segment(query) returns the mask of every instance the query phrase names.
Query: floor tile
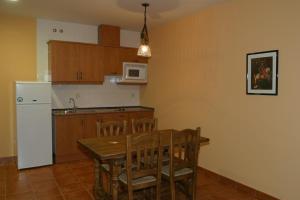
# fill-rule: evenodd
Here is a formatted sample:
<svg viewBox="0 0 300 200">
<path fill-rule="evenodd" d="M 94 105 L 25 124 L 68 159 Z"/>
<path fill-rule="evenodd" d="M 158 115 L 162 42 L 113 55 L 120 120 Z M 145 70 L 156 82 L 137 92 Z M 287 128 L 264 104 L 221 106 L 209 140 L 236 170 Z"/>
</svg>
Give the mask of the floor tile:
<svg viewBox="0 0 300 200">
<path fill-rule="evenodd" d="M 6 198 L 6 200 L 36 200 L 34 193 L 30 192 L 28 193 L 20 194 L 8 195 Z"/>
<path fill-rule="evenodd" d="M 57 182 L 59 186 L 69 185 L 71 184 L 78 183 L 79 181 L 79 179 L 77 177 L 67 174 L 62 176 L 56 177 L 56 182 Z"/>
<path fill-rule="evenodd" d="M 36 199 L 38 200 L 63 200 L 65 199 L 61 196 L 43 196 L 45 197 L 40 197 Z"/>
<path fill-rule="evenodd" d="M 64 195 L 66 200 L 92 200 L 92 198 L 88 192 L 86 191 L 76 191 L 78 192 L 74 192 L 68 193 Z"/>
<path fill-rule="evenodd" d="M 72 183 L 74 184 L 65 185 L 60 187 L 61 191 L 64 193 L 68 193 L 78 191 L 84 191 L 85 189 L 82 183 Z"/>
<path fill-rule="evenodd" d="M 63 196 L 59 193 L 58 189 L 57 191 L 50 191 L 43 193 L 38 193 L 36 194 L 36 198 L 39 200 L 62 200 L 63 198 Z"/>
<path fill-rule="evenodd" d="M 32 192 L 31 186 L 30 185 L 27 180 L 22 180 L 18 181 L 11 181 L 6 183 L 6 191 L 7 195 L 17 194 L 21 194 L 25 193 Z"/>
<path fill-rule="evenodd" d="M 41 194 L 47 193 L 45 194 L 50 193 L 54 193 L 54 192 L 59 194 L 57 185 L 55 181 L 54 180 L 50 180 L 48 181 L 36 182 L 32 183 L 32 188 L 34 192 L 39 194 L 43 193 Z"/>
</svg>

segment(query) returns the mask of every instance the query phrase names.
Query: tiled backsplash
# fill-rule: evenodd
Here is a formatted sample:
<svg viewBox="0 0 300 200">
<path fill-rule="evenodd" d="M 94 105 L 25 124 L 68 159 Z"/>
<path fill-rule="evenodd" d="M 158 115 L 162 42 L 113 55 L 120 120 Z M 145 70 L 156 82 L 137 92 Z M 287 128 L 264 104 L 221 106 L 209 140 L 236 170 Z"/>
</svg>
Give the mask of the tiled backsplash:
<svg viewBox="0 0 300 200">
<path fill-rule="evenodd" d="M 140 105 L 139 90 L 139 86 L 129 85 L 117 85 L 114 81 L 115 77 L 106 77 L 103 85 L 53 85 L 52 90 L 52 108 L 68 108 L 72 106 L 69 102 L 69 98 L 74 98 L 76 102 L 76 107 L 101 107 L 124 106 L 135 106 Z"/>
</svg>

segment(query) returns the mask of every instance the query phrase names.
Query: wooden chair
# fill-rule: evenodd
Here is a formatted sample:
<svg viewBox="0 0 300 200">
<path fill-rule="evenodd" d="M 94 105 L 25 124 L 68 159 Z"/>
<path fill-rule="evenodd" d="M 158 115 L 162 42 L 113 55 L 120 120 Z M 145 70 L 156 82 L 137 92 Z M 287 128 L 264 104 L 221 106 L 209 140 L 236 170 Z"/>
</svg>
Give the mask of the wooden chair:
<svg viewBox="0 0 300 200">
<path fill-rule="evenodd" d="M 99 121 L 96 123 L 97 127 L 97 137 L 106 137 L 113 136 L 126 135 L 127 133 L 127 121 L 125 120 L 121 121 L 113 121 L 101 122 Z M 100 175 L 100 180 L 103 181 L 102 173 L 105 173 L 109 178 L 108 186 L 107 187 L 111 194 L 111 175 L 112 165 L 111 167 L 109 163 L 102 163 L 99 165 Z"/>
<path fill-rule="evenodd" d="M 143 118 L 139 119 L 132 119 L 132 124 L 131 122 L 132 128 L 132 133 L 135 134 L 140 133 L 144 133 L 148 132 L 149 133 L 155 131 L 157 131 L 158 123 L 158 122 L 157 118 Z M 163 156 L 162 161 L 164 164 L 169 162 L 169 156 L 167 152 L 165 152 Z"/>
<path fill-rule="evenodd" d="M 124 135 L 127 134 L 127 121 L 125 120 L 121 121 L 117 121 L 97 122 L 97 137 L 101 137 L 112 136 Z"/>
<path fill-rule="evenodd" d="M 175 200 L 175 191 L 176 183 L 182 189 L 183 189 L 187 197 L 194 200 L 196 199 L 196 195 L 197 171 L 197 166 L 198 156 L 200 144 L 200 133 L 201 129 L 197 128 L 196 130 L 187 129 L 180 131 L 172 131 L 171 135 L 169 153 L 170 157 L 170 161 L 168 166 L 164 166 L 162 170 L 162 177 L 168 180 L 170 184 L 170 188 L 171 196 L 172 200 Z M 184 183 L 183 185 L 180 185 L 180 181 Z"/>
<path fill-rule="evenodd" d="M 141 119 L 132 119 L 132 132 L 133 134 L 138 133 L 142 133 L 156 131 L 157 129 L 157 118 L 143 118 Z"/>
<path fill-rule="evenodd" d="M 159 132 L 153 132 L 151 133 L 144 133 L 133 135 L 127 135 L 127 144 L 126 146 L 127 150 L 126 157 L 126 170 L 119 176 L 119 180 L 120 184 L 127 187 L 127 191 L 128 199 L 131 200 L 133 199 L 133 191 L 138 190 L 149 188 L 153 191 L 154 186 L 156 189 L 156 193 L 155 197 L 150 196 L 150 199 L 160 200 L 161 171 L 162 151 L 162 147 L 160 144 L 160 136 Z M 154 192 L 152 192 L 152 196 Z"/>
</svg>

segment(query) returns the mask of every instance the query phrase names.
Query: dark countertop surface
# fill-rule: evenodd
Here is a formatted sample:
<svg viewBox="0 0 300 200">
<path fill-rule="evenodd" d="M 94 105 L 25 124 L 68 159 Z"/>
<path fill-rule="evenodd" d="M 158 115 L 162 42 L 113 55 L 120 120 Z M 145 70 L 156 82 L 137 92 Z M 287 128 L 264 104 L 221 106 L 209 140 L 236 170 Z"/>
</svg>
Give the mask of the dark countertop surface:
<svg viewBox="0 0 300 200">
<path fill-rule="evenodd" d="M 73 108 L 57 109 L 52 109 L 52 114 L 56 116 L 59 115 L 68 115 L 87 114 L 108 113 L 128 112 L 133 112 L 150 111 L 148 112 L 154 111 L 154 108 L 141 106 L 128 106 L 124 107 L 103 107 L 85 108 L 76 108 L 76 110 L 71 109 Z"/>
</svg>

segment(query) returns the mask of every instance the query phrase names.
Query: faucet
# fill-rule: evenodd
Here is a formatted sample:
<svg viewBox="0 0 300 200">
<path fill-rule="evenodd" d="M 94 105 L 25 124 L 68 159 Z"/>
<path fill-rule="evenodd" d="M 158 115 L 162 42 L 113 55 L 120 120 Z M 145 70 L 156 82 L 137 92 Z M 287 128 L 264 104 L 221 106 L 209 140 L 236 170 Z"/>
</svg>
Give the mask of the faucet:
<svg viewBox="0 0 300 200">
<path fill-rule="evenodd" d="M 69 104 L 73 103 L 71 104 L 73 104 L 72 110 L 73 108 L 74 113 L 75 112 L 77 108 L 76 105 L 74 98 L 69 98 Z"/>
</svg>

